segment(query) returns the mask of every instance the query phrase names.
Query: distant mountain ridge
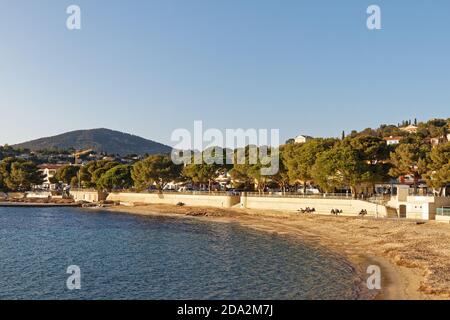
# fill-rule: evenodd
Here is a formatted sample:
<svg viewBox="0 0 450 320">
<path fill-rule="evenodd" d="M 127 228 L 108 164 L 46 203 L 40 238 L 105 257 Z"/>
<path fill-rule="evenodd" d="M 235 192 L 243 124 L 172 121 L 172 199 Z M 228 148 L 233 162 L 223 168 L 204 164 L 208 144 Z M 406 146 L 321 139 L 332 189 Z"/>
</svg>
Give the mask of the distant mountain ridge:
<svg viewBox="0 0 450 320">
<path fill-rule="evenodd" d="M 143 155 L 146 154 L 166 154 L 170 152 L 172 148 L 166 145 L 134 135 L 103 128 L 97 128 L 99 129 L 81 130 L 73 131 L 49 137 L 46 137 L 26 142 L 13 145 L 14 148 L 23 148 L 35 151 L 48 149 L 57 150 L 67 150 L 72 148 L 78 150 L 92 149 L 98 152 L 105 152 L 109 154 L 118 154 L 123 156 L 131 154 Z"/>
</svg>

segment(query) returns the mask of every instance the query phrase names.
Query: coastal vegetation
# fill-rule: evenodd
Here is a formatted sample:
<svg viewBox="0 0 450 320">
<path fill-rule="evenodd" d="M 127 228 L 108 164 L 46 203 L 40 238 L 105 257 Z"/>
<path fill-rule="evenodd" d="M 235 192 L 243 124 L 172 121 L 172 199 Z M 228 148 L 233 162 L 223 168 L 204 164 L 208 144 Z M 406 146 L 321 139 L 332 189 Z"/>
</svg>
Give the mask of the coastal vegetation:
<svg viewBox="0 0 450 320">
<path fill-rule="evenodd" d="M 141 191 L 151 189 L 162 190 L 170 183 L 184 182 L 205 190 L 212 190 L 214 183 L 219 177 L 230 176 L 236 190 L 264 192 L 268 188 L 284 191 L 306 190 L 307 185 L 314 185 L 324 192 L 333 192 L 370 193 L 376 184 L 390 182 L 405 176 L 411 176 L 415 187 L 422 181 L 439 193 L 443 188 L 450 184 L 450 143 L 448 139 L 450 119 L 436 119 L 422 123 L 406 121 L 398 125 L 382 125 L 376 129 L 367 128 L 359 132 L 353 131 L 346 136 L 344 132 L 341 138 L 318 138 L 309 140 L 304 143 L 295 143 L 292 139 L 273 152 L 279 153 L 279 170 L 272 176 L 261 175 L 261 170 L 264 166 L 260 160 L 255 164 L 234 161 L 233 165 L 227 164 L 226 157 L 232 154 L 237 161 L 238 150 L 214 149 L 213 158 L 222 158 L 224 164 L 208 161 L 184 166 L 175 164 L 168 155 L 151 155 L 145 158 L 125 163 L 117 158 L 86 161 L 81 165 L 68 164 L 59 168 L 51 182 L 65 184 L 77 187 L 111 190 L 116 189 L 133 189 Z M 23 191 L 41 183 L 43 178 L 33 158 L 23 159 L 19 155 L 26 151 L 6 146 L 0 148 L 0 189 L 4 191 Z M 397 143 L 388 143 L 389 139 L 395 136 Z M 246 157 L 249 152 L 249 146 L 243 151 Z M 406 129 L 414 123 L 414 131 Z M 203 152 L 211 155 L 211 149 Z"/>
<path fill-rule="evenodd" d="M 143 190 L 148 189 L 150 185 L 155 185 L 158 190 L 162 190 L 166 184 L 180 178 L 182 167 L 179 165 L 174 164 L 169 156 L 159 155 L 153 155 L 134 164 L 131 173 L 135 186 L 138 190 Z"/>
<path fill-rule="evenodd" d="M 25 160 L 12 157 L 7 157 L 0 162 L 0 190 L 22 191 L 26 191 L 31 189 L 32 185 L 41 184 L 43 180 L 43 176 L 38 170 L 36 164 L 31 161 L 27 161 Z"/>
</svg>

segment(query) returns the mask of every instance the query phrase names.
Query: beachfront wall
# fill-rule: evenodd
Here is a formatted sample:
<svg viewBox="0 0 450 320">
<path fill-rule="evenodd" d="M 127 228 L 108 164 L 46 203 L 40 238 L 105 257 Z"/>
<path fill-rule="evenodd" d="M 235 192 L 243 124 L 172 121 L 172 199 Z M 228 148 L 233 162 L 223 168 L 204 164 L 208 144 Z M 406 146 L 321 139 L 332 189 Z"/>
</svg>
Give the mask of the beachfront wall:
<svg viewBox="0 0 450 320">
<path fill-rule="evenodd" d="M 71 190 L 70 193 L 71 197 L 75 200 L 73 201 L 77 202 L 81 201 L 93 203 L 106 200 L 107 194 L 103 192 L 92 190 Z"/>
<path fill-rule="evenodd" d="M 446 207 L 450 206 L 450 197 L 443 197 L 421 196 L 408 196 L 407 201 L 406 207 L 407 209 L 406 213 L 406 217 L 412 219 L 434 220 L 443 221 L 449 221 L 444 217 L 440 217 L 436 216 L 436 208 Z"/>
<path fill-rule="evenodd" d="M 338 209 L 344 212 L 339 215 L 348 216 L 357 216 L 363 209 L 367 211 L 367 216 L 384 217 L 389 217 L 388 207 L 360 200 L 349 199 L 315 198 L 276 197 L 252 196 L 242 196 L 241 198 L 241 207 L 244 208 L 266 210 L 275 210 L 296 212 L 300 209 L 305 209 L 306 207 L 315 208 L 316 212 L 320 214 L 330 214 L 332 209 Z"/>
<path fill-rule="evenodd" d="M 179 203 L 182 203 L 188 206 L 206 206 L 226 208 L 230 208 L 237 204 L 241 201 L 239 196 L 223 195 L 193 194 L 163 193 L 125 193 L 121 192 L 119 193 L 110 193 L 106 199 L 110 201 L 117 201 L 124 205 L 145 204 L 166 204 L 175 205 Z"/>
<path fill-rule="evenodd" d="M 7 198 L 12 199 L 22 199 L 26 197 L 26 194 L 22 192 L 11 192 L 7 193 Z"/>
<path fill-rule="evenodd" d="M 449 223 L 450 221 L 450 216 L 448 216 L 436 215 L 435 218 L 436 221 L 441 222 Z"/>
</svg>

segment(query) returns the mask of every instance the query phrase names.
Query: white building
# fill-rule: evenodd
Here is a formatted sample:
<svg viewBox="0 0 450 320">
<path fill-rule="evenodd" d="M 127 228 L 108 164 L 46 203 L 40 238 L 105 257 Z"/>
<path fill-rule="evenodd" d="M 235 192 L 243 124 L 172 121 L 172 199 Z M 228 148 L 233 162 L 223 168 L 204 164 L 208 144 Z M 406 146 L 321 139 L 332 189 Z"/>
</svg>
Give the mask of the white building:
<svg viewBox="0 0 450 320">
<path fill-rule="evenodd" d="M 55 188 L 55 185 L 51 183 L 51 180 L 55 175 L 58 169 L 62 167 L 66 166 L 66 164 L 43 164 L 38 166 L 39 170 L 44 176 L 44 181 L 42 185 L 40 187 L 44 189 L 50 189 L 50 190 Z"/>
<path fill-rule="evenodd" d="M 308 141 L 313 139 L 313 137 L 305 135 L 299 135 L 294 139 L 295 141 L 295 143 L 304 143 Z"/>
<path fill-rule="evenodd" d="M 399 144 L 401 140 L 404 137 L 398 136 L 392 136 L 384 138 L 385 142 L 386 140 L 387 145 L 394 145 Z"/>
</svg>

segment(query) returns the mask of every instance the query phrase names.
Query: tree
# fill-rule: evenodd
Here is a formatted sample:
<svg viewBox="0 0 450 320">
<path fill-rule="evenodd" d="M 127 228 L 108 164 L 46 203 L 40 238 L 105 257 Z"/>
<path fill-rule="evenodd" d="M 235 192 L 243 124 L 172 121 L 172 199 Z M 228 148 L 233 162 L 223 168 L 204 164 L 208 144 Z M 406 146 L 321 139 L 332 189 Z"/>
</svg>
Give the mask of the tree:
<svg viewBox="0 0 450 320">
<path fill-rule="evenodd" d="M 58 169 L 56 173 L 54 179 L 55 177 L 56 182 L 62 182 L 66 184 L 70 184 L 71 183 L 73 178 L 76 177 L 80 169 L 80 167 L 71 165 L 67 165 Z"/>
<path fill-rule="evenodd" d="M 246 147 L 243 149 L 236 149 L 234 155 L 234 163 L 233 168 L 230 172 L 230 174 L 234 180 L 239 182 L 247 188 L 253 185 L 253 188 L 258 190 L 258 192 L 262 192 L 266 189 L 267 185 L 279 172 L 279 168 L 275 174 L 269 175 L 264 172 L 264 169 L 268 169 L 272 167 L 272 158 L 277 156 L 279 161 L 280 154 L 278 149 L 265 146 L 259 148 L 252 145 Z M 280 161 L 277 162 L 280 166 Z"/>
<path fill-rule="evenodd" d="M 428 185 L 438 190 L 439 194 L 441 195 L 444 187 L 450 184 L 450 142 L 437 146 L 431 150 L 429 158 L 430 160 L 428 164 L 428 170 L 425 176 Z"/>
<path fill-rule="evenodd" d="M 233 181 L 234 187 L 238 187 L 241 189 L 246 190 L 250 190 L 254 191 L 255 187 L 255 183 L 254 179 L 249 173 L 249 169 L 250 165 L 248 163 L 240 164 L 235 161 L 233 167 L 230 171 L 230 175 Z"/>
<path fill-rule="evenodd" d="M 119 163 L 114 161 L 102 160 L 98 161 L 97 161 L 95 166 L 91 168 L 91 183 L 97 186 L 98 182 L 105 173 L 109 170 L 119 165 Z"/>
<path fill-rule="evenodd" d="M 157 155 L 153 155 L 134 164 L 132 168 L 131 174 L 135 187 L 140 190 L 144 190 L 155 184 L 158 190 L 162 190 L 167 183 L 179 179 L 182 167 L 173 163 L 169 156 Z"/>
<path fill-rule="evenodd" d="M 277 173 L 275 175 L 271 176 L 271 180 L 275 182 L 282 191 L 285 192 L 287 187 L 289 186 L 290 179 L 289 178 L 289 173 L 287 167 L 285 158 L 283 156 L 284 151 L 285 147 L 281 146 L 279 152 L 279 169 Z"/>
<path fill-rule="evenodd" d="M 214 181 L 220 174 L 224 174 L 231 166 L 226 164 L 226 156 L 222 148 L 209 148 L 202 153 L 202 162 L 197 165 L 194 161 L 194 155 L 192 158 L 192 163 L 185 166 L 182 171 L 182 176 L 190 181 L 195 184 L 207 184 L 209 192 L 211 190 L 211 186 Z"/>
<path fill-rule="evenodd" d="M 370 181 L 371 171 L 370 165 L 359 157 L 358 152 L 350 146 L 343 143 L 337 143 L 332 149 L 322 152 L 317 159 L 312 169 L 312 176 L 314 180 L 320 187 L 328 192 L 330 192 L 343 187 L 349 187 L 354 195 L 357 192 L 359 187 L 365 182 Z"/>
<path fill-rule="evenodd" d="M 6 190 L 5 189 L 5 188 L 3 175 L 0 171 L 0 191 Z"/>
<path fill-rule="evenodd" d="M 295 139 L 291 138 L 287 140 L 286 140 L 285 144 L 294 144 L 295 143 Z"/>
<path fill-rule="evenodd" d="M 72 178 L 70 182 L 70 186 L 74 187 L 79 186 L 79 178 L 76 176 L 72 177 Z"/>
<path fill-rule="evenodd" d="M 350 138 L 346 139 L 344 143 L 349 146 L 353 149 L 357 151 L 358 155 L 361 160 L 366 160 L 372 164 L 375 164 L 381 161 L 387 160 L 389 157 L 389 148 L 384 140 L 376 136 L 362 135 L 354 138 Z"/>
<path fill-rule="evenodd" d="M 358 160 L 366 163 L 364 177 L 364 181 L 361 181 L 361 186 L 365 186 L 370 192 L 374 192 L 375 184 L 384 182 L 390 179 L 388 173 L 389 173 L 390 165 L 388 162 L 390 149 L 384 140 L 376 136 L 363 135 L 350 139 L 346 139 L 343 143 L 357 152 Z"/>
<path fill-rule="evenodd" d="M 97 182 L 97 188 L 100 189 L 112 190 L 113 189 L 125 189 L 129 188 L 133 186 L 133 180 L 131 176 L 131 165 L 119 165 L 110 169 L 100 177 L 100 178 Z"/>
<path fill-rule="evenodd" d="M 81 167 L 77 177 L 71 181 L 71 185 L 75 185 L 73 183 L 76 185 L 79 185 L 85 188 L 90 188 L 95 186 L 95 184 L 91 182 L 92 177 L 89 168 L 90 170 L 90 165 L 94 163 L 96 161 L 93 161 L 84 166 Z"/>
<path fill-rule="evenodd" d="M 427 170 L 427 163 L 426 158 L 429 151 L 429 147 L 425 145 L 416 143 L 404 143 L 406 144 L 401 144 L 396 148 L 395 152 L 391 152 L 390 157 L 392 167 L 389 171 L 389 175 L 396 178 L 400 176 L 407 175 L 412 175 L 414 179 L 414 186 L 416 189 L 418 181 L 421 177 Z"/>
<path fill-rule="evenodd" d="M 77 179 L 72 179 L 70 183 L 75 183 L 79 184 L 83 187 L 90 188 L 96 188 L 98 180 L 109 170 L 121 164 L 118 163 L 118 162 L 106 160 L 101 160 L 97 161 L 91 161 L 86 165 L 80 168 L 79 172 L 77 175 Z"/>
<path fill-rule="evenodd" d="M 17 159 L 10 157 L 3 159 L 0 163 L 0 174 L 3 186 L 3 188 L 8 190 L 15 191 L 25 191 L 30 190 L 33 185 L 39 185 L 43 183 L 43 175 L 39 171 L 36 165 L 32 162 L 21 159 Z"/>
<path fill-rule="evenodd" d="M 318 156 L 323 152 L 333 147 L 337 140 L 333 139 L 314 139 L 302 144 L 297 144 L 285 146 L 282 153 L 284 163 L 286 166 L 288 176 L 291 184 L 302 182 L 304 187 L 304 191 L 306 191 L 306 184 L 314 179 L 313 178 L 311 170 Z"/>
<path fill-rule="evenodd" d="M 244 185 L 246 189 L 251 186 L 259 192 L 263 192 L 266 188 L 267 184 L 270 180 L 269 176 L 262 175 L 261 170 L 262 166 L 259 164 L 235 164 L 233 168 L 230 172 L 231 177 L 236 181 L 238 181 Z"/>
<path fill-rule="evenodd" d="M 208 190 L 211 190 L 211 186 L 213 181 L 218 175 L 219 166 L 212 164 L 204 164 L 206 163 L 198 164 L 193 163 L 186 166 L 182 171 L 182 175 L 193 183 L 196 184 L 208 184 Z"/>
</svg>

